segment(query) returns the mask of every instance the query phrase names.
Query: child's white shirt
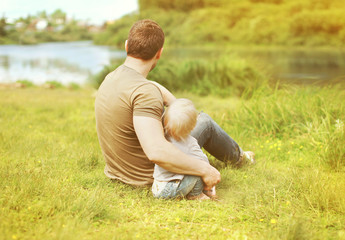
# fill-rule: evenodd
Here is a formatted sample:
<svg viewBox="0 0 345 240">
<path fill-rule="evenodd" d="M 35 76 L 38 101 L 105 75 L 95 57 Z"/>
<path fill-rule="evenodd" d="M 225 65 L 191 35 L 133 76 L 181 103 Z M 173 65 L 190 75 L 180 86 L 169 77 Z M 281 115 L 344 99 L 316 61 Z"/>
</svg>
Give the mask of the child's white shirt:
<svg viewBox="0 0 345 240">
<path fill-rule="evenodd" d="M 178 182 L 182 180 L 184 176 L 185 175 L 173 173 L 155 164 L 153 176 L 154 177 L 154 181 L 152 187 L 152 191 L 155 196 L 160 194 L 161 191 L 165 188 L 166 184 L 170 181 L 175 180 Z M 186 154 L 198 159 L 208 162 L 208 158 L 207 157 L 203 152 L 198 144 L 196 139 L 189 135 L 185 141 L 177 141 L 172 138 L 168 140 L 175 146 L 179 149 Z"/>
</svg>

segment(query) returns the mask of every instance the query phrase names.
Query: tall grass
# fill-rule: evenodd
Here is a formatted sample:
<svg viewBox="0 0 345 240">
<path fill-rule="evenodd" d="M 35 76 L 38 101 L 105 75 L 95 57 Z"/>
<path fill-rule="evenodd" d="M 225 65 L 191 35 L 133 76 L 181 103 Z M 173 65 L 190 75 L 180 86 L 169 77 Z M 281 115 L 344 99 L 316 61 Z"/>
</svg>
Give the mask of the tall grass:
<svg viewBox="0 0 345 240">
<path fill-rule="evenodd" d="M 160 83 L 172 91 L 188 91 L 202 96 L 209 95 L 216 95 L 224 97 L 233 95 L 240 96 L 246 91 L 247 94 L 251 94 L 255 89 L 259 88 L 259 86 L 267 84 L 267 78 L 262 70 L 260 70 L 253 66 L 246 60 L 235 57 L 228 57 L 224 56 L 217 59 L 189 59 L 180 61 L 176 60 L 162 60 L 158 62 L 159 66 L 149 73 L 148 79 L 156 81 Z M 97 89 L 107 74 L 121 64 L 120 63 L 109 66 L 105 66 L 102 71 L 93 77 L 93 84 Z"/>
</svg>

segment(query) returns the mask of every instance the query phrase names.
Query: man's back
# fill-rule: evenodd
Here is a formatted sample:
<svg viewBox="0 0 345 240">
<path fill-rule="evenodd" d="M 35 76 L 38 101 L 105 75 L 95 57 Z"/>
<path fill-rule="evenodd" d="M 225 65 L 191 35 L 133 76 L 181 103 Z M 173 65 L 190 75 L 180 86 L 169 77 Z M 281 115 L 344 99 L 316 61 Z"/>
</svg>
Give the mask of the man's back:
<svg viewBox="0 0 345 240">
<path fill-rule="evenodd" d="M 98 91 L 95 103 L 96 121 L 97 131 L 100 144 L 106 162 L 105 173 L 109 178 L 118 179 L 126 183 L 134 185 L 142 185 L 151 184 L 153 180 L 152 176 L 154 164 L 149 161 L 142 149 L 134 129 L 133 122 L 133 116 L 142 116 L 155 118 L 160 120 L 163 110 L 163 99 L 161 93 L 158 88 L 133 69 L 122 65 L 107 76 Z"/>
</svg>

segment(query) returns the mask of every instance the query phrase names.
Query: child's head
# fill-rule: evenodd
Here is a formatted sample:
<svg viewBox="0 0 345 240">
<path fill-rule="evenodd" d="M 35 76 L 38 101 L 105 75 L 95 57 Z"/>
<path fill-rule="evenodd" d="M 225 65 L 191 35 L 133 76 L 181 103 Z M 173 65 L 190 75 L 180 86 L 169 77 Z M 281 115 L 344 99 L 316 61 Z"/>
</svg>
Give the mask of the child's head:
<svg viewBox="0 0 345 240">
<path fill-rule="evenodd" d="M 180 141 L 186 139 L 195 126 L 196 124 L 198 114 L 193 104 L 190 100 L 181 98 L 182 99 L 176 99 L 166 110 L 164 114 L 163 125 L 164 123 L 164 130 L 167 137 L 173 137 L 176 141 Z"/>
</svg>

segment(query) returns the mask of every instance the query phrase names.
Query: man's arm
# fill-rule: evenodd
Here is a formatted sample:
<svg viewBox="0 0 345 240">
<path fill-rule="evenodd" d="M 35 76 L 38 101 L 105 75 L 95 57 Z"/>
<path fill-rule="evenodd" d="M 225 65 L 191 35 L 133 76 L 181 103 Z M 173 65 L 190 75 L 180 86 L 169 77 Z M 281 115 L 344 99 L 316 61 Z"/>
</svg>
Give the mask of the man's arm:
<svg viewBox="0 0 345 240">
<path fill-rule="evenodd" d="M 168 90 L 164 87 L 158 83 L 154 81 L 150 81 L 154 84 L 159 88 L 162 94 L 164 103 L 165 106 L 169 106 L 175 99 L 176 101 L 176 97 Z"/>
<path fill-rule="evenodd" d="M 155 163 L 169 171 L 176 173 L 183 174 L 201 176 L 205 184 L 205 189 L 210 189 L 220 181 L 220 173 L 213 167 L 209 164 L 189 156 L 178 149 L 165 139 L 161 122 L 158 120 L 153 118 L 141 116 L 134 116 L 133 120 L 135 131 L 142 147 L 149 160 Z"/>
</svg>

